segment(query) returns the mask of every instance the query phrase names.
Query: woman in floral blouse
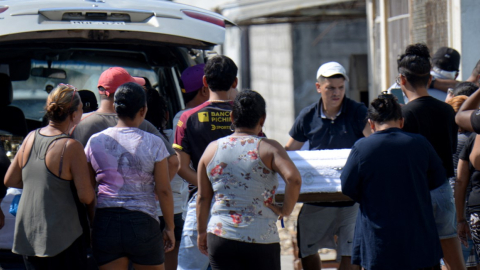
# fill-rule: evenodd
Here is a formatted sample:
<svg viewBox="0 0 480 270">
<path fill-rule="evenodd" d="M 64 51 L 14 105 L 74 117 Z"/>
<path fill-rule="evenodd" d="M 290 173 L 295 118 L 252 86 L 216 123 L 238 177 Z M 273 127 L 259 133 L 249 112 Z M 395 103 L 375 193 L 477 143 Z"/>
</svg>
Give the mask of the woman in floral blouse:
<svg viewBox="0 0 480 270">
<path fill-rule="evenodd" d="M 278 142 L 256 136 L 261 132 L 266 117 L 265 108 L 265 102 L 262 96 L 255 91 L 245 90 L 238 94 L 234 102 L 231 117 L 235 130 L 234 134 L 220 139 L 211 143 L 205 151 L 199 163 L 198 172 L 199 185 L 197 202 L 198 246 L 201 252 L 208 256 L 213 270 L 224 269 L 234 270 L 239 269 L 280 269 L 280 250 L 279 239 L 276 222 L 279 217 L 286 216 L 290 214 L 298 198 L 301 184 L 300 174 L 282 146 Z M 286 184 L 284 205 L 280 207 L 274 204 L 275 191 L 278 185 L 277 172 L 285 179 Z M 210 210 L 211 202 L 214 197 L 214 203 Z M 212 217 L 208 221 L 209 213 Z"/>
</svg>

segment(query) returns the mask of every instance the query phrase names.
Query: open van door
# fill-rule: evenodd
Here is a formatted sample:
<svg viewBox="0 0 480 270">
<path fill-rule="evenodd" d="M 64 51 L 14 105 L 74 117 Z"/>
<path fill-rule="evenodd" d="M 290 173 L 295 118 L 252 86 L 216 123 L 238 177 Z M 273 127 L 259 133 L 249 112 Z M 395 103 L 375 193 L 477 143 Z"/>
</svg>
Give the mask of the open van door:
<svg viewBox="0 0 480 270">
<path fill-rule="evenodd" d="M 209 11 L 194 7 L 166 1 L 152 0 L 52 0 L 40 1 L 27 0 L 21 1 L 9 0 L 0 2 L 0 19 L 3 25 L 10 26 L 0 28 L 0 43 L 10 41 L 16 42 L 21 41 L 29 42 L 47 39 L 80 39 L 98 42 L 141 42 L 157 42 L 204 49 L 211 48 L 215 45 L 223 43 L 225 35 L 225 26 L 232 23 L 220 15 Z"/>
</svg>

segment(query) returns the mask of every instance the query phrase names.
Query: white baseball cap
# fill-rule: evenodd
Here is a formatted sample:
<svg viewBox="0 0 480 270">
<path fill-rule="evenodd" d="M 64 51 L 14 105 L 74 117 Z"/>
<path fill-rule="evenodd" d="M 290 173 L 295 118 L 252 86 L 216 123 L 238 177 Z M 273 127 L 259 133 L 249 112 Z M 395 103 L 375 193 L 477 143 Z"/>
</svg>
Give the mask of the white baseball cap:
<svg viewBox="0 0 480 270">
<path fill-rule="evenodd" d="M 318 80 L 320 76 L 326 77 L 326 78 L 330 77 L 334 75 L 341 75 L 345 77 L 346 81 L 350 81 L 347 75 L 346 74 L 345 68 L 340 64 L 336 62 L 327 62 L 319 67 L 316 78 Z"/>
</svg>

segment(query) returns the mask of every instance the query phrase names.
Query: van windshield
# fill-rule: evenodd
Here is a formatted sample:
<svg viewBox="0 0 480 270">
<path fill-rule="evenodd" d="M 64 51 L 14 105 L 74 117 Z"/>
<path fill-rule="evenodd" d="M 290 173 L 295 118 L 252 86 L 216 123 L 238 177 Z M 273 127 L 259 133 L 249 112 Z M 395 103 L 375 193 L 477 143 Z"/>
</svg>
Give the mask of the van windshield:
<svg viewBox="0 0 480 270">
<path fill-rule="evenodd" d="M 51 68 L 60 69 L 66 71 L 66 78 L 62 79 L 34 76 L 30 75 L 28 79 L 24 81 L 12 81 L 13 91 L 13 100 L 12 105 L 20 108 L 25 113 L 25 118 L 33 120 L 41 121 L 45 113 L 44 108 L 48 94 L 46 89 L 55 87 L 60 83 L 70 84 L 74 86 L 79 90 L 89 90 L 93 92 L 99 101 L 97 86 L 98 79 L 102 72 L 111 67 L 118 66 L 113 64 L 103 64 L 96 62 L 72 60 L 66 61 L 56 61 L 51 64 Z M 152 86 L 157 85 L 158 79 L 154 70 L 146 68 L 145 65 L 131 66 L 122 65 L 132 76 L 148 78 Z M 31 68 L 48 68 L 48 61 L 31 60 Z"/>
</svg>

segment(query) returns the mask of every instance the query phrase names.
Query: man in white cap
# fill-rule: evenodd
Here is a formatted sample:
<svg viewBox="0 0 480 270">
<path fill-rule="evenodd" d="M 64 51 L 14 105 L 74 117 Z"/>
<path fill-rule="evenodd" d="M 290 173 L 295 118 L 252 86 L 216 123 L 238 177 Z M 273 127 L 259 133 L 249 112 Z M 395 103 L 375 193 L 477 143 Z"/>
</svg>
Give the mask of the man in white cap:
<svg viewBox="0 0 480 270">
<path fill-rule="evenodd" d="M 301 111 L 289 133 L 291 137 L 285 146 L 286 150 L 300 150 L 305 142 L 309 141 L 309 150 L 340 149 L 351 148 L 358 139 L 370 135 L 371 131 L 366 121 L 367 107 L 362 104 L 345 97 L 345 81 L 349 81 L 343 66 L 336 62 L 329 62 L 321 65 L 317 72 L 316 90 L 321 96 L 319 101 L 305 108 Z M 322 248 L 333 248 L 337 250 L 337 260 L 340 260 L 340 269 L 360 269 L 359 266 L 351 265 L 352 242 L 358 207 L 354 202 L 323 202 L 325 203 L 304 204 L 298 216 L 298 223 L 297 238 L 300 256 L 304 270 L 321 270 L 321 261 L 317 251 Z"/>
</svg>

